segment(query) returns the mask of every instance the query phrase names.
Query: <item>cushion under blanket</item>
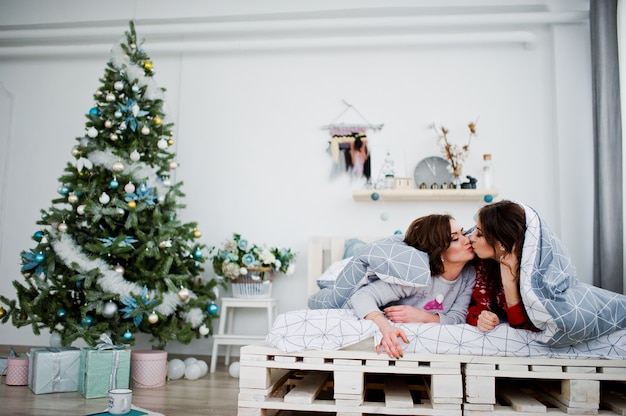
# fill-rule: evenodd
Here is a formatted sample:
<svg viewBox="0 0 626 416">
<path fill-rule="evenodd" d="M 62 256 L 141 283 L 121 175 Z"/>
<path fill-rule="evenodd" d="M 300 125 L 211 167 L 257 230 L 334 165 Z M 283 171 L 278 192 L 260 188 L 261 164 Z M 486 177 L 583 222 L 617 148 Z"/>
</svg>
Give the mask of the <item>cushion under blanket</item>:
<svg viewBox="0 0 626 416">
<path fill-rule="evenodd" d="M 519 329 L 515 329 L 506 324 L 501 324 L 489 332 L 483 332 L 468 324 L 442 325 L 433 323 L 423 324 L 394 324 L 404 330 L 409 340 L 408 344 L 402 346 L 405 353 L 420 353 L 520 357 L 540 357 L 624 359 L 626 355 L 626 330 L 619 330 L 592 340 L 571 346 L 555 347 L 538 341 L 540 333 Z M 381 333 L 372 321 L 359 319 L 351 309 L 298 310 L 280 314 L 276 319 L 266 338 L 268 344 L 286 353 L 308 350 L 338 350 L 368 339 L 372 339 L 371 350 L 381 341 Z"/>
<path fill-rule="evenodd" d="M 538 333 L 536 340 L 552 346 L 567 346 L 594 339 L 611 333 L 617 330 L 626 328 L 626 296 L 612 292 L 581 282 L 577 278 L 575 269 L 565 247 L 535 211 L 529 207 L 521 204 L 525 210 L 527 227 L 520 266 L 520 289 L 523 303 L 530 319 L 542 332 Z"/>
<path fill-rule="evenodd" d="M 342 308 L 355 290 L 365 284 L 371 279 L 381 279 L 391 283 L 413 286 L 424 286 L 430 284 L 431 276 L 428 255 L 406 244 L 402 235 L 395 235 L 367 245 L 353 257 L 339 274 L 333 287 L 324 288 L 309 298 L 308 305 L 310 309 L 323 309 Z"/>
</svg>

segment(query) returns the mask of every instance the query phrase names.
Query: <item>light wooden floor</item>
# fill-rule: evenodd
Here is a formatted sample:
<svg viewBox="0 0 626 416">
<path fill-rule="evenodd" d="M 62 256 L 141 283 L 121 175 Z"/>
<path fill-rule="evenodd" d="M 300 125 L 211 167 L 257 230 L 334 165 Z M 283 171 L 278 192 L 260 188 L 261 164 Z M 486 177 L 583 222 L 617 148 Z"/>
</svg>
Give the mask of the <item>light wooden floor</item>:
<svg viewBox="0 0 626 416">
<path fill-rule="evenodd" d="M 133 396 L 133 405 L 169 416 L 184 416 L 215 415 L 232 416 L 237 414 L 238 379 L 231 377 L 221 356 L 215 373 L 210 373 L 200 379 L 191 381 L 183 379 L 168 381 L 164 387 L 145 389 L 134 389 Z M 105 411 L 108 405 L 108 398 L 85 399 L 79 392 L 43 394 L 34 395 L 27 386 L 6 386 L 3 377 L 0 386 L 0 415 L 23 416 L 80 416 Z"/>
</svg>

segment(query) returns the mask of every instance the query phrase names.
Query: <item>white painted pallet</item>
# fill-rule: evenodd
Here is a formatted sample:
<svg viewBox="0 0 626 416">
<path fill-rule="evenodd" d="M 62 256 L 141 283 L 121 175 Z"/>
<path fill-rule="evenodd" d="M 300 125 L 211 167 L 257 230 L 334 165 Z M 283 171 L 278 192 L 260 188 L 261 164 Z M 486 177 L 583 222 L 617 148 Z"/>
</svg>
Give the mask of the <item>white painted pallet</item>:
<svg viewBox="0 0 626 416">
<path fill-rule="evenodd" d="M 298 353 L 285 353 L 264 344 L 249 345 L 241 348 L 240 369 L 239 415 L 265 416 L 271 410 L 282 410 L 335 413 L 341 416 L 360 416 L 365 414 L 461 416 L 513 416 L 547 416 L 581 414 L 588 415 L 626 415 L 626 360 L 600 360 L 548 359 L 420 354 L 406 354 L 400 361 L 376 353 L 368 344 L 363 343 L 338 351 L 306 351 Z"/>
<path fill-rule="evenodd" d="M 250 345 L 242 348 L 240 354 L 240 376 L 239 415 L 265 415 L 268 410 L 282 410 L 336 413 L 343 416 L 353 416 L 367 414 L 442 416 L 462 416 L 463 389 L 460 361 L 447 359 L 432 360 L 438 356 L 417 356 L 396 360 L 364 350 L 349 350 L 318 352 L 314 351 L 286 354 L 266 346 Z"/>
</svg>

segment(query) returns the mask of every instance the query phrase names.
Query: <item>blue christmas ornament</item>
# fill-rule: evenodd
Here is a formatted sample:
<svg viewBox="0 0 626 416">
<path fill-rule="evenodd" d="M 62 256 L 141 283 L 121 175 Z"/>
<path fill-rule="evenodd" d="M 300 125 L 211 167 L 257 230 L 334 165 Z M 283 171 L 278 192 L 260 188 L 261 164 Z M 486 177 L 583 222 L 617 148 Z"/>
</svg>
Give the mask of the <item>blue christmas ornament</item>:
<svg viewBox="0 0 626 416">
<path fill-rule="evenodd" d="M 93 324 L 94 320 L 93 316 L 87 315 L 81 320 L 81 325 L 85 327 L 89 327 Z"/>
<path fill-rule="evenodd" d="M 371 199 L 375 201 L 379 200 L 380 196 L 380 194 L 376 192 L 373 192 L 371 195 Z"/>
<path fill-rule="evenodd" d="M 76 280 L 76 287 L 80 289 L 82 286 L 83 282 L 82 280 L 78 280 L 77 282 Z"/>
<path fill-rule="evenodd" d="M 96 116 L 99 115 L 99 109 L 95 107 L 93 107 L 89 110 L 89 114 L 92 115 Z"/>
<path fill-rule="evenodd" d="M 66 185 L 61 185 L 58 189 L 58 193 L 65 196 L 69 194 L 70 190 L 70 188 Z"/>
<path fill-rule="evenodd" d="M 40 242 L 42 239 L 44 235 L 42 231 L 36 231 L 33 236 L 33 237 L 35 241 Z"/>
<path fill-rule="evenodd" d="M 35 255 L 35 261 L 38 263 L 40 263 L 44 261 L 46 257 L 44 253 L 40 252 Z"/>
<path fill-rule="evenodd" d="M 219 308 L 217 304 L 213 302 L 207 306 L 207 311 L 210 315 L 214 315 L 218 314 L 219 310 Z"/>
<path fill-rule="evenodd" d="M 64 318 L 67 313 L 67 311 L 65 309 L 61 308 L 56 312 L 56 316 L 59 318 Z"/>
<path fill-rule="evenodd" d="M 193 256 L 195 257 L 193 258 L 199 259 L 203 257 L 202 250 L 201 252 L 200 248 L 197 248 L 194 252 Z"/>
<path fill-rule="evenodd" d="M 484 202 L 489 203 L 491 203 L 493 200 L 493 196 L 490 194 L 486 194 L 484 197 Z"/>
<path fill-rule="evenodd" d="M 117 179 L 112 179 L 109 184 L 111 189 L 117 189 L 119 186 L 120 185 Z"/>
<path fill-rule="evenodd" d="M 399 230 L 395 230 L 394 233 L 394 235 L 402 235 L 403 233 L 403 231 L 398 229 Z"/>
<path fill-rule="evenodd" d="M 124 340 L 129 341 L 133 339 L 133 335 L 131 331 L 129 330 L 127 330 L 123 335 Z"/>
</svg>

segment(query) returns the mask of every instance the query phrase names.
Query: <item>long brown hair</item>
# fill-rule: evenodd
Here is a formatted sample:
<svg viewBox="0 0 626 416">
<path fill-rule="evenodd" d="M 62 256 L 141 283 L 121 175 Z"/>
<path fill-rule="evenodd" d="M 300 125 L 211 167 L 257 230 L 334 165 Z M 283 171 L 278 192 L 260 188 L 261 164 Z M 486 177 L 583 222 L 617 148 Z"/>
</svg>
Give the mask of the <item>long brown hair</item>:
<svg viewBox="0 0 626 416">
<path fill-rule="evenodd" d="M 449 215 L 432 214 L 415 219 L 409 226 L 405 234 L 404 242 L 409 245 L 419 250 L 427 253 L 429 257 L 429 263 L 432 276 L 440 276 L 444 271 L 444 266 L 441 259 L 442 254 L 447 250 L 452 242 L 450 221 L 454 218 Z"/>
<path fill-rule="evenodd" d="M 486 205 L 479 210 L 478 217 L 481 223 L 481 231 L 486 242 L 493 248 L 497 255 L 508 253 L 514 253 L 521 262 L 522 252 L 526 229 L 526 221 L 524 208 L 518 204 L 508 200 L 505 200 Z M 502 285 L 500 277 L 500 271 L 499 264 L 495 261 L 489 261 L 486 265 L 489 277 L 498 277 L 488 279 L 488 285 L 494 289 L 499 290 Z M 501 250 L 495 245 L 499 243 L 505 248 Z"/>
</svg>

